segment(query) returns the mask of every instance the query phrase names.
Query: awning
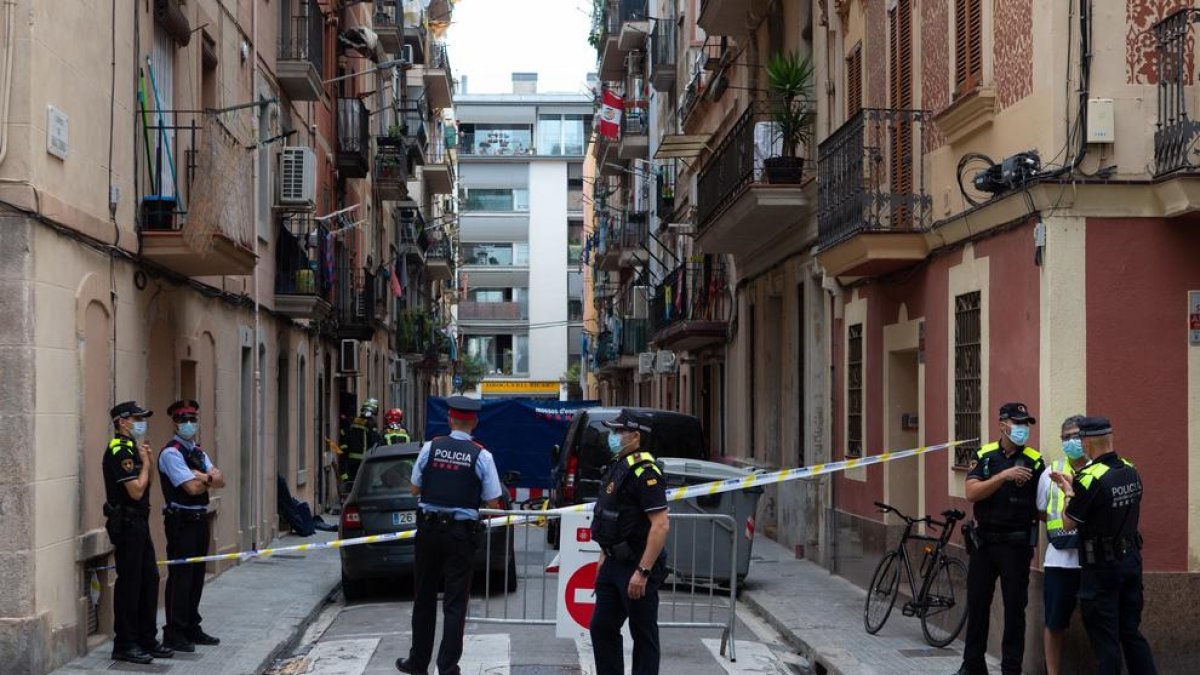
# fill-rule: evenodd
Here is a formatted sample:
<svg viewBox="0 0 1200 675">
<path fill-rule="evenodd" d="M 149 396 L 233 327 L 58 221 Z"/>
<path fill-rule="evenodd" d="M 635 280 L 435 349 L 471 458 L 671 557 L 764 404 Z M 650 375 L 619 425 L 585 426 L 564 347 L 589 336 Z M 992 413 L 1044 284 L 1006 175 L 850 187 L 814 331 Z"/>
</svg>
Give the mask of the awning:
<svg viewBox="0 0 1200 675">
<path fill-rule="evenodd" d="M 683 158 L 691 158 L 698 157 L 702 151 L 708 148 L 708 143 L 712 136 L 711 134 L 693 135 L 673 134 L 664 136 L 659 144 L 654 157 L 656 159 Z"/>
</svg>

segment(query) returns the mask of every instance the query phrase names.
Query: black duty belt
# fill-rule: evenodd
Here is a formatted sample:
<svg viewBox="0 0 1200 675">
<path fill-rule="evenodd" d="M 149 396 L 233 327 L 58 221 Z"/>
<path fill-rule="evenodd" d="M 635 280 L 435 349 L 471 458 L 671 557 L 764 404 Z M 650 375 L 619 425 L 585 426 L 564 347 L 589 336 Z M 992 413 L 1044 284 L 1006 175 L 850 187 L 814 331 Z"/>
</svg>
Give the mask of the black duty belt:
<svg viewBox="0 0 1200 675">
<path fill-rule="evenodd" d="M 477 525 L 480 521 L 472 519 L 462 519 L 456 518 L 456 514 L 448 512 L 438 512 L 423 510 L 419 510 L 417 514 L 418 524 L 435 524 L 445 526 L 461 525 L 473 527 Z"/>
<path fill-rule="evenodd" d="M 1033 546 L 1031 530 L 1006 531 L 990 531 L 982 528 L 979 532 L 980 539 L 989 544 L 1017 546 Z"/>
<path fill-rule="evenodd" d="M 106 518 L 148 518 L 150 513 L 150 506 L 115 505 L 106 502 L 103 506 L 103 512 Z"/>
<path fill-rule="evenodd" d="M 200 522 L 206 519 L 207 513 L 206 509 L 187 509 L 168 507 L 163 511 L 165 517 L 171 517 L 180 519 L 189 522 Z"/>
</svg>

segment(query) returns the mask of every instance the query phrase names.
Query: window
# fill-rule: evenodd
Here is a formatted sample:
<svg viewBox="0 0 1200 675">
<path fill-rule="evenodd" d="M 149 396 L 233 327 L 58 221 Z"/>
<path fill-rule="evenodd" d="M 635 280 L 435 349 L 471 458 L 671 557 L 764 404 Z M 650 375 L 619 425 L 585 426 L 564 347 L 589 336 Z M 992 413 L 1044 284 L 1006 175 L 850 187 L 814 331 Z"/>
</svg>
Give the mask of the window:
<svg viewBox="0 0 1200 675">
<path fill-rule="evenodd" d="M 528 211 L 529 205 L 528 188 L 476 188 L 467 190 L 465 211 L 495 211 L 499 212 Z"/>
<path fill-rule="evenodd" d="M 485 374 L 490 375 L 526 375 L 528 371 L 528 335 L 499 334 L 497 335 L 470 335 L 466 337 L 467 353 L 472 357 L 481 359 L 485 365 Z"/>
<path fill-rule="evenodd" d="M 583 156 L 586 140 L 586 128 L 590 126 L 587 115 L 579 114 L 542 114 L 538 118 L 537 152 L 541 155 L 564 156 Z"/>
<path fill-rule="evenodd" d="M 954 370 L 954 439 L 979 439 L 981 429 L 981 293 L 977 291 L 955 297 Z M 980 445 L 976 442 L 954 446 L 954 468 L 964 470 L 968 468 Z"/>
<path fill-rule="evenodd" d="M 492 266 L 528 266 L 529 246 L 527 242 L 519 242 L 515 243 L 462 243 L 463 265 Z"/>
<path fill-rule="evenodd" d="M 982 0 L 955 0 L 955 96 L 961 96 L 971 92 L 981 84 L 983 72 L 982 63 Z"/>
<path fill-rule="evenodd" d="M 889 13 L 890 31 L 890 94 L 891 108 L 895 110 L 911 110 L 913 106 L 912 0 L 899 0 Z M 901 115 L 895 121 L 890 139 L 891 191 L 893 195 L 911 195 L 913 188 L 913 126 L 909 117 Z M 891 221 L 896 226 L 907 227 L 906 221 L 911 217 L 911 211 L 901 199 L 893 202 Z"/>
<path fill-rule="evenodd" d="M 465 123 L 459 125 L 461 151 L 467 154 L 508 156 L 519 155 L 530 155 L 533 151 L 533 140 L 532 127 L 527 124 L 499 124 L 493 123 L 483 124 Z"/>
<path fill-rule="evenodd" d="M 568 222 L 568 264 L 581 264 L 584 239 L 584 226 L 582 221 L 577 221 L 573 220 Z"/>
<path fill-rule="evenodd" d="M 862 45 L 860 41 L 846 59 L 846 119 L 852 118 L 862 109 L 862 81 L 863 77 L 862 66 Z"/>
<path fill-rule="evenodd" d="M 582 164 L 576 163 L 570 163 L 568 167 L 567 189 L 568 197 L 568 210 L 575 212 L 584 210 L 583 180 L 582 175 Z"/>
<path fill-rule="evenodd" d="M 847 434 L 846 457 L 863 457 L 863 325 L 859 323 L 849 326 L 847 345 L 848 350 L 847 367 Z"/>
</svg>

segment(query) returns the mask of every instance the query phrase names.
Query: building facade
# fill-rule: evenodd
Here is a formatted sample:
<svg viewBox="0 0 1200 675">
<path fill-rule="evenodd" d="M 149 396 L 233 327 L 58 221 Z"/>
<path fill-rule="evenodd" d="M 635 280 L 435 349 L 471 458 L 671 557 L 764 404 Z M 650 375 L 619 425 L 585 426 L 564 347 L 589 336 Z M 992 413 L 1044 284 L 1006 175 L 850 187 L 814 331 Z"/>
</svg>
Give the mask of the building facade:
<svg viewBox="0 0 1200 675">
<path fill-rule="evenodd" d="M 135 399 L 155 411 L 147 441 L 160 448 L 173 432 L 164 410 L 176 398 L 196 398 L 201 404 L 200 442 L 229 481 L 210 506 L 213 552 L 226 553 L 262 546 L 277 534 L 276 477 L 317 510 L 336 502 L 332 465 L 340 421 L 370 395 L 389 408 L 436 390 L 448 351 L 442 286 L 452 282 L 453 230 L 419 225 L 443 217 L 435 196 L 453 193 L 453 155 L 444 151 L 441 110 L 450 108 L 451 74 L 434 33 L 449 20 L 450 3 L 399 2 L 340 3 L 312 0 L 231 3 L 199 0 L 107 5 L 15 2 L 1 9 L 5 80 L 0 130 L 0 235 L 7 316 L 0 351 L 5 378 L 1 403 L 6 514 L 16 514 L 0 532 L 0 558 L 11 577 L 0 597 L 0 659 L 15 672 L 43 673 L 87 650 L 111 631 L 111 545 L 104 529 L 101 459 L 112 430 L 107 411 L 118 401 Z M 162 558 L 161 490 L 151 495 L 153 535 Z M 425 319 L 419 330 L 398 331 L 403 315 L 420 312 Z M 414 369 L 398 368 L 408 353 Z M 217 574 L 230 563 L 209 566 Z"/>
<path fill-rule="evenodd" d="M 481 361 L 485 369 L 479 392 L 485 396 L 527 396 L 558 399 L 566 394 L 569 365 L 580 360 L 583 341 L 582 278 L 584 150 L 592 113 L 591 99 L 585 95 L 538 93 L 536 73 L 513 73 L 513 94 L 460 94 L 454 99 L 459 131 L 461 251 L 460 296 L 456 321 L 464 355 Z"/>
<path fill-rule="evenodd" d="M 595 393 L 608 403 L 656 405 L 698 414 L 725 460 L 772 468 L 832 461 L 953 440 L 969 441 L 952 450 L 788 486 L 765 498 L 759 527 L 839 574 L 864 585 L 898 525 L 872 507 L 879 500 L 919 515 L 970 506 L 964 499 L 966 471 L 974 448 L 997 437 L 996 409 L 1005 401 L 1025 401 L 1041 420 L 1030 443 L 1059 458 L 1058 424 L 1072 413 L 1108 414 L 1117 429 L 1117 448 L 1139 466 L 1145 485 L 1146 630 L 1164 672 L 1187 672 L 1200 648 L 1177 617 L 1193 614 L 1187 599 L 1200 576 L 1196 517 L 1197 488 L 1200 338 L 1195 189 L 1194 11 L 1189 2 L 1129 2 L 1123 12 L 1095 3 L 803 0 L 612 1 L 601 4 L 593 34 L 601 80 L 623 99 L 626 124 L 617 139 L 596 138 L 597 172 L 611 201 L 594 216 L 598 240 L 615 203 L 631 254 L 593 256 L 599 335 L 608 311 L 625 323 L 639 319 L 638 302 L 624 299 L 636 287 L 651 288 L 647 341 L 594 357 Z M 809 57 L 808 135 L 797 144 L 799 178 L 779 174 L 782 101 L 770 88 L 766 68 L 779 53 Z M 628 226 L 634 209 L 621 191 L 651 173 L 661 186 L 645 232 Z M 1041 673 L 1040 625 L 1030 620 L 1025 670 Z M 1076 626 L 1069 667 L 1088 670 L 1086 639 Z M 1041 554 L 1035 557 L 1030 613 L 1041 615 Z M 726 316 L 713 312 L 712 288 L 730 299 Z M 696 272 L 671 276 L 682 260 Z M 683 327 L 653 325 L 679 316 Z"/>
</svg>

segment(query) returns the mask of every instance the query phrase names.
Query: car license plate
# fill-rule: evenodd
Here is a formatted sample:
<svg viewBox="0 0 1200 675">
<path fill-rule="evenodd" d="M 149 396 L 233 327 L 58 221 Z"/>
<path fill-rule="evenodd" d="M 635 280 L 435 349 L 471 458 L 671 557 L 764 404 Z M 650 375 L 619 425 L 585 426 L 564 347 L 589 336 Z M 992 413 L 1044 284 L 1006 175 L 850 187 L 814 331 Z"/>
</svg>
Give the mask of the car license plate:
<svg viewBox="0 0 1200 675">
<path fill-rule="evenodd" d="M 416 515 L 415 511 L 405 511 L 401 512 L 393 512 L 392 517 L 393 525 L 410 525 L 416 523 Z"/>
</svg>

